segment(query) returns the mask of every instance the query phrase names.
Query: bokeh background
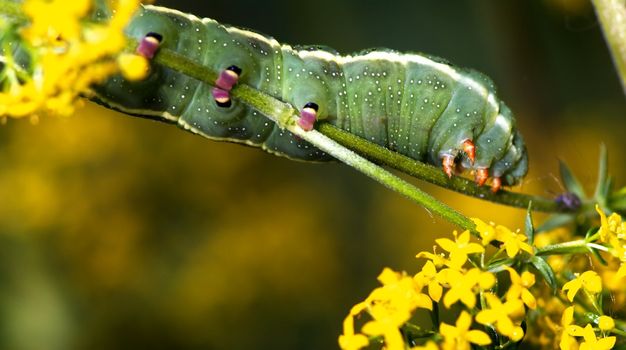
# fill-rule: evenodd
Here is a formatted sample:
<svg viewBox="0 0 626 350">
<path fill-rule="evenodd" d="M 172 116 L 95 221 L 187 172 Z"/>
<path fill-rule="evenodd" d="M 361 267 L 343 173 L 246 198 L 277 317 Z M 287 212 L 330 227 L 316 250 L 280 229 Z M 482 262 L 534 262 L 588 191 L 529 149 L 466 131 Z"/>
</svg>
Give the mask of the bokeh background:
<svg viewBox="0 0 626 350">
<path fill-rule="evenodd" d="M 436 236 L 449 235 L 453 227 L 340 163 L 308 164 L 275 157 L 253 148 L 209 141 L 164 124 L 125 116 L 89 103 L 71 118 L 43 118 L 36 126 L 23 119 L 0 127 L 0 349 L 334 349 L 346 311 L 377 285 L 376 277 L 384 266 L 415 272 L 420 264 L 414 257 L 418 251 L 431 249 Z M 347 53 L 370 47 L 388 47 L 408 51 L 422 51 L 486 73 L 498 84 L 500 95 L 516 113 L 519 126 L 527 140 L 531 171 L 520 190 L 553 197 L 563 189 L 557 179 L 559 158 L 567 161 L 589 189 L 594 184 L 599 144 L 608 146 L 611 171 L 618 186 L 626 185 L 626 102 L 591 6 L 584 0 L 486 1 L 393 0 L 233 1 L 163 0 L 159 4 L 267 33 L 286 43 L 328 45 Z M 412 180 L 463 213 L 515 227 L 521 227 L 525 211 L 486 203 Z"/>
</svg>

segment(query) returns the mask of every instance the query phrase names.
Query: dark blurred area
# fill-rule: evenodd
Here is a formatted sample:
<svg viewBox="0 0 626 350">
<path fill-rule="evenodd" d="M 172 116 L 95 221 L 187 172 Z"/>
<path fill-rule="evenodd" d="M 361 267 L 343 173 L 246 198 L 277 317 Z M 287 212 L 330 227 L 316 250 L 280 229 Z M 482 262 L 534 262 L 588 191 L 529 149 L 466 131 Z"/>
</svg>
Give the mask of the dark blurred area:
<svg viewBox="0 0 626 350">
<path fill-rule="evenodd" d="M 20 119 L 0 128 L 0 349 L 337 349 L 336 340 L 347 311 L 377 285 L 376 277 L 384 266 L 415 272 L 422 263 L 413 258 L 418 251 L 432 249 L 435 237 L 451 235 L 452 226 L 340 163 L 314 164 L 289 161 L 252 148 L 206 140 L 171 126 L 118 114 L 89 103 L 72 118 L 43 118 L 37 126 Z M 590 191 L 594 184 L 600 143 L 608 147 L 610 170 L 618 186 L 626 186 L 626 101 L 590 3 L 580 0 L 510 1 L 383 1 L 365 0 L 271 1 L 214 1 L 178 0 L 158 4 L 263 32 L 289 44 L 326 44 L 346 54 L 374 46 L 429 53 L 484 72 L 496 82 L 501 98 L 512 108 L 529 149 L 531 171 L 519 191 L 555 197 L 562 189 L 558 179 L 558 159 L 566 160 Z M 413 182 L 467 215 L 516 227 L 522 227 L 524 211 L 482 202 L 419 182 Z"/>
</svg>

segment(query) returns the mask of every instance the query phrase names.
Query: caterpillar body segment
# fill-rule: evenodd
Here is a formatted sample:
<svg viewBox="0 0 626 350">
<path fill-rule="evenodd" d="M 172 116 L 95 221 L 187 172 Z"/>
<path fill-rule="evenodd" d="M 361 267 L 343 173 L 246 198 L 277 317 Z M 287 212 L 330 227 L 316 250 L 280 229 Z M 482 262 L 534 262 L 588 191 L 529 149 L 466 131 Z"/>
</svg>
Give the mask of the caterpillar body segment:
<svg viewBox="0 0 626 350">
<path fill-rule="evenodd" d="M 325 120 L 344 130 L 417 160 L 443 167 L 451 175 L 456 163 L 475 172 L 479 183 L 492 176 L 496 188 L 517 183 L 527 172 L 526 149 L 511 112 L 496 96 L 494 86 L 490 79 L 472 70 L 455 67 L 440 59 L 418 54 L 406 54 L 384 49 L 368 50 L 349 56 L 342 56 L 330 49 L 317 46 L 295 47 L 281 44 L 271 37 L 163 8 L 147 5 L 133 19 L 127 29 L 127 34 L 140 40 L 148 33 L 158 33 L 162 38 L 161 46 L 173 50 L 218 72 L 226 72 L 233 67 L 240 69 L 236 81 L 247 84 L 290 104 L 302 112 L 301 127 L 310 128 L 316 120 Z M 296 159 L 316 161 L 331 159 L 328 155 L 277 126 L 254 109 L 234 99 L 227 104 L 216 100 L 215 88 L 226 92 L 217 97 L 228 98 L 227 89 L 208 85 L 161 66 L 155 66 L 146 81 L 130 83 L 117 76 L 96 89 L 99 101 L 123 112 L 176 123 L 185 129 L 212 139 L 239 142 L 260 147 L 270 152 Z"/>
</svg>

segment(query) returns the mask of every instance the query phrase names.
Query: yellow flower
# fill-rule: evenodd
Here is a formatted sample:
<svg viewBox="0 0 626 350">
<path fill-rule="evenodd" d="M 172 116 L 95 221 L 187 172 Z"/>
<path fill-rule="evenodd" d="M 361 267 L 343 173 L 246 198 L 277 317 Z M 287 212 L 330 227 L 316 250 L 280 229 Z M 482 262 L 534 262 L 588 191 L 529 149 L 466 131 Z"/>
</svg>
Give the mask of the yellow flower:
<svg viewBox="0 0 626 350">
<path fill-rule="evenodd" d="M 468 258 L 468 254 L 484 252 L 484 248 L 480 245 L 476 243 L 470 243 L 470 232 L 466 230 L 458 236 L 457 231 L 454 231 L 455 241 L 446 238 L 436 239 L 436 242 L 446 251 L 450 253 L 450 266 L 459 270 L 464 265 Z"/>
<path fill-rule="evenodd" d="M 511 285 L 508 290 L 506 294 L 506 299 L 509 300 L 521 299 L 530 309 L 536 309 L 536 300 L 532 293 L 528 290 L 535 282 L 535 275 L 527 271 L 524 271 L 521 276 L 513 269 L 507 266 L 508 267 L 504 267 L 509 271 L 511 280 Z"/>
<path fill-rule="evenodd" d="M 344 319 L 343 326 L 343 334 L 339 338 L 339 344 L 341 349 L 346 350 L 357 350 L 362 348 L 368 345 L 369 341 L 367 337 L 361 334 L 355 334 L 354 327 L 354 317 L 361 313 L 367 306 L 364 302 L 356 305 L 352 308 L 349 315 Z"/>
<path fill-rule="evenodd" d="M 416 258 L 423 258 L 430 259 L 437 268 L 441 268 L 442 266 L 446 266 L 449 264 L 449 260 L 445 258 L 444 254 L 438 254 L 422 251 L 424 252 L 419 252 L 416 256 Z"/>
<path fill-rule="evenodd" d="M 482 346 L 490 344 L 491 340 L 485 332 L 478 330 L 470 330 L 472 319 L 469 313 L 462 311 L 457 320 L 455 327 L 442 322 L 440 326 L 440 332 L 444 339 L 443 349 L 448 350 L 468 350 L 472 347 L 470 343 Z"/>
<path fill-rule="evenodd" d="M 118 63 L 122 74 L 127 80 L 132 81 L 136 81 L 144 79 L 148 75 L 149 71 L 149 62 L 145 57 L 135 54 L 123 53 L 118 58 Z"/>
<path fill-rule="evenodd" d="M 616 337 L 612 336 L 598 339 L 595 334 L 593 327 L 589 324 L 587 324 L 584 329 L 578 326 L 571 326 L 568 332 L 571 335 L 580 337 L 581 335 L 585 341 L 580 344 L 580 350 L 605 350 L 612 349 L 616 341 Z"/>
<path fill-rule="evenodd" d="M 414 280 L 405 274 L 396 272 L 386 267 L 377 279 L 384 285 L 375 289 L 366 300 L 370 305 L 368 311 L 375 319 L 390 318 L 399 326 L 408 320 L 412 311 L 418 307 L 432 310 L 432 303 L 430 298 L 421 292 L 422 285 L 416 284 Z"/>
<path fill-rule="evenodd" d="M 82 94 L 88 94 L 92 84 L 101 82 L 119 70 L 115 57 L 125 48 L 124 28 L 139 5 L 140 0 L 117 0 L 111 9 L 114 14 L 108 22 L 94 22 L 89 20 L 93 2 L 89 0 L 26 0 L 23 5 L 24 12 L 29 18 L 28 26 L 21 31 L 22 38 L 25 42 L 24 49 L 30 60 L 29 73 L 9 82 L 0 93 L 0 116 L 22 117 L 42 112 L 60 115 L 67 115 L 72 113 Z M 6 64 L 5 71 L 9 70 L 11 74 L 17 74 L 13 66 Z M 14 59 L 7 53 L 3 60 L 10 62 Z M 139 71 L 135 63 L 134 73 Z"/>
<path fill-rule="evenodd" d="M 476 227 L 476 231 L 478 231 L 482 239 L 482 243 L 485 247 L 487 245 L 496 238 L 496 234 L 494 226 L 488 224 L 477 218 L 470 218 L 475 223 Z"/>
<path fill-rule="evenodd" d="M 562 314 L 560 331 L 561 339 L 559 344 L 560 350 L 578 350 L 578 344 L 575 338 L 569 334 L 569 328 L 573 321 L 574 310 L 574 306 L 569 306 L 571 307 L 566 308 Z"/>
<path fill-rule="evenodd" d="M 28 40 L 35 45 L 47 44 L 46 42 L 58 43 L 60 40 L 65 41 L 72 41 L 79 40 L 81 35 L 81 25 L 80 20 L 86 16 L 92 5 L 90 0 L 57 0 L 53 1 L 35 0 L 29 0 L 24 3 L 23 8 L 25 14 L 29 17 L 33 19 L 32 24 L 24 30 L 24 35 Z"/>
<path fill-rule="evenodd" d="M 513 232 L 506 227 L 501 225 L 487 224 L 481 220 L 476 218 L 471 218 L 476 225 L 476 230 L 481 234 L 483 245 L 486 245 L 495 240 L 502 242 L 507 254 L 510 258 L 514 257 L 521 250 L 533 255 L 535 250 L 526 242 L 527 238 L 525 235 Z"/>
<path fill-rule="evenodd" d="M 514 341 L 518 341 L 523 337 L 524 333 L 521 327 L 517 326 L 510 317 L 516 317 L 524 313 L 523 303 L 519 300 L 508 300 L 503 304 L 496 295 L 486 292 L 485 297 L 490 308 L 482 310 L 476 315 L 476 322 L 486 325 L 494 325 L 499 333 L 508 337 Z"/>
<path fill-rule="evenodd" d="M 614 321 L 611 317 L 603 315 L 599 317 L 598 322 L 598 327 L 603 331 L 608 331 L 612 330 L 615 326 L 615 322 Z"/>
<path fill-rule="evenodd" d="M 346 350 L 356 350 L 361 349 L 369 345 L 369 341 L 367 337 L 363 334 L 359 334 L 345 335 L 346 334 L 339 336 L 339 345 L 341 349 Z"/>
<path fill-rule="evenodd" d="M 399 328 L 411 318 L 413 312 L 417 307 L 432 310 L 432 302 L 428 295 L 421 293 L 423 285 L 415 282 L 413 278 L 403 273 L 398 273 L 386 267 L 377 278 L 384 285 L 373 290 L 365 301 L 354 306 L 344 321 L 344 333 L 339 339 L 340 346 L 344 349 L 358 349 L 367 345 L 367 337 L 354 333 L 354 317 L 365 310 L 373 318 L 363 326 L 362 333 L 372 336 L 383 335 L 387 350 L 404 350 L 404 343 Z"/>
<path fill-rule="evenodd" d="M 496 225 L 496 234 L 497 240 L 503 242 L 504 247 L 508 256 L 512 258 L 517 255 L 520 250 L 524 251 L 533 256 L 534 252 L 532 247 L 526 242 L 527 238 L 525 235 L 513 232 L 504 226 L 500 225 Z"/>
<path fill-rule="evenodd" d="M 427 261 L 420 272 L 414 276 L 414 280 L 419 284 L 428 286 L 428 293 L 431 299 L 438 303 L 442 295 L 443 289 L 438 278 L 438 274 L 435 265 L 432 261 Z"/>
<path fill-rule="evenodd" d="M 446 269 L 441 271 L 440 276 L 443 281 L 450 285 L 450 289 L 445 295 L 443 301 L 445 307 L 448 308 L 458 301 L 460 301 L 470 309 L 474 307 L 476 303 L 476 293 L 477 291 L 491 288 L 495 283 L 495 278 L 491 272 L 484 272 L 477 268 L 472 268 L 464 274 L 454 269 Z"/>
<path fill-rule="evenodd" d="M 621 262 L 620 266 L 613 278 L 615 284 L 624 277 L 626 276 L 626 222 L 622 222 L 621 216 L 615 213 L 611 214 L 608 218 L 597 204 L 595 210 L 599 213 L 601 221 L 601 226 L 599 230 L 600 240 L 601 242 L 609 244 L 609 251 L 614 257 L 618 258 Z"/>
<path fill-rule="evenodd" d="M 592 271 L 586 271 L 574 279 L 564 284 L 562 289 L 565 293 L 567 290 L 567 297 L 571 302 L 574 298 L 578 291 L 582 288 L 586 291 L 592 294 L 596 294 L 602 291 L 602 281 L 600 276 L 596 272 Z"/>
<path fill-rule="evenodd" d="M 398 326 L 387 320 L 379 321 L 375 320 L 366 323 L 362 329 L 363 333 L 373 336 L 383 335 L 385 343 L 385 349 L 390 350 L 404 350 L 405 346 L 402 335 L 397 327 Z"/>
<path fill-rule="evenodd" d="M 616 213 L 612 213 L 608 218 L 596 203 L 595 209 L 599 213 L 601 220 L 601 226 L 599 230 L 600 238 L 602 242 L 609 243 L 613 237 L 618 237 L 624 240 L 624 234 L 626 234 L 626 222 L 622 222 L 621 216 Z"/>
</svg>

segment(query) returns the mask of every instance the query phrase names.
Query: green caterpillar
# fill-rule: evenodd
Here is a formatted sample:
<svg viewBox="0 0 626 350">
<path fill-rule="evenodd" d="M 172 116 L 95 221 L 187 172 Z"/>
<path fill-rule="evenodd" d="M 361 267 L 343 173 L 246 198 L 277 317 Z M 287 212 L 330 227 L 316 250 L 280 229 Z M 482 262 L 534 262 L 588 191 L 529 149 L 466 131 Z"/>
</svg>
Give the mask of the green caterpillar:
<svg viewBox="0 0 626 350">
<path fill-rule="evenodd" d="M 350 56 L 342 56 L 331 49 L 317 46 L 294 47 L 281 44 L 272 38 L 248 30 L 222 25 L 211 19 L 204 19 L 161 7 L 144 6 L 127 27 L 127 35 L 141 40 L 150 32 L 162 39 L 161 46 L 175 51 L 218 72 L 236 71 L 239 82 L 245 83 L 294 106 L 351 133 L 417 160 L 440 166 L 450 175 L 457 164 L 476 172 L 476 181 L 481 185 L 491 176 L 495 191 L 502 185 L 514 185 L 526 174 L 528 161 L 523 139 L 515 126 L 515 121 L 509 108 L 497 99 L 492 81 L 476 71 L 455 67 L 442 59 L 418 54 L 405 54 L 383 49 L 369 50 Z M 227 91 L 217 97 L 215 88 L 164 67 L 154 65 L 148 78 L 140 82 L 129 82 L 118 76 L 96 88 L 98 101 L 122 112 L 177 124 L 183 128 L 211 139 L 238 142 L 260 147 L 269 152 L 295 159 L 316 161 L 329 160 L 330 156 L 282 129 L 254 109 L 235 100 L 229 101 Z"/>
</svg>

